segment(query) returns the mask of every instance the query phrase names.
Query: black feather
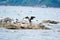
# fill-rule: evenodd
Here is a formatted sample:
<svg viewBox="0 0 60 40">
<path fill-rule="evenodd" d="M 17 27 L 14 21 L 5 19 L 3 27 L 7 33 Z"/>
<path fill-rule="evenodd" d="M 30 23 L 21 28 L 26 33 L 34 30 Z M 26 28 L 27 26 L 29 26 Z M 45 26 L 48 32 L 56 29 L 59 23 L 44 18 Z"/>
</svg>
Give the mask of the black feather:
<svg viewBox="0 0 60 40">
<path fill-rule="evenodd" d="M 24 18 L 29 19 L 29 17 L 27 16 Z"/>
</svg>

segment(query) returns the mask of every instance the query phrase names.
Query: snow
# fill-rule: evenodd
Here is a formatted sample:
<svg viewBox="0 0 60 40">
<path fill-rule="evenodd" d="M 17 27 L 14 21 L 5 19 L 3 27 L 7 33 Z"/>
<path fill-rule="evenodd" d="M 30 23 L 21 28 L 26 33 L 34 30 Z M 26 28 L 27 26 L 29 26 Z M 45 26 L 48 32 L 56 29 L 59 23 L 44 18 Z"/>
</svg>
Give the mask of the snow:
<svg viewBox="0 0 60 40">
<path fill-rule="evenodd" d="M 12 30 L 8 29 L 10 30 L 4 28 L 0 28 L 0 40 L 60 40 L 60 24 L 45 24 L 46 26 L 52 28 L 51 30 L 43 30 L 39 29 L 35 30 L 31 30 L 27 29 L 23 30 Z M 36 16 L 36 19 L 33 20 L 33 22 L 36 22 L 37 19 L 39 23 L 41 20 L 44 20 L 48 19 L 60 21 L 60 8 L 46 8 L 32 7 L 26 7 L 16 6 L 18 7 L 14 6 L 0 6 L 0 17 L 6 17 L 15 18 L 22 19 L 26 16 Z"/>
</svg>

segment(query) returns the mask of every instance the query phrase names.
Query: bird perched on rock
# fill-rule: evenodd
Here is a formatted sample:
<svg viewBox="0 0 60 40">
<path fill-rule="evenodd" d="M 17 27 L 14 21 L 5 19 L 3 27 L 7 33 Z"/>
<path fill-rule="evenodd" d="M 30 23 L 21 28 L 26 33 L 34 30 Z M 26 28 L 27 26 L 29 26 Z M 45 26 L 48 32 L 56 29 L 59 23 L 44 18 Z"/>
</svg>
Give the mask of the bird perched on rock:
<svg viewBox="0 0 60 40">
<path fill-rule="evenodd" d="M 36 16 L 31 16 L 30 19 L 27 15 L 27 17 L 24 17 L 29 20 L 30 24 L 31 22 L 35 17 Z"/>
</svg>

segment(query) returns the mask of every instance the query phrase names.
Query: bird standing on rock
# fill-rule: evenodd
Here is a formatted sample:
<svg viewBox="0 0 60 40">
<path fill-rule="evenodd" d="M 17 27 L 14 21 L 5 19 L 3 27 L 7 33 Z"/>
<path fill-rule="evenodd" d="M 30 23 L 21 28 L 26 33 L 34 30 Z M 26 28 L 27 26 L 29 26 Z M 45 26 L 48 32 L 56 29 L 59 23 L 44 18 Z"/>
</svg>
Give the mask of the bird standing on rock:
<svg viewBox="0 0 60 40">
<path fill-rule="evenodd" d="M 28 19 L 29 23 L 31 23 L 31 21 L 36 17 L 32 16 L 29 18 L 28 16 L 24 18 Z"/>
</svg>

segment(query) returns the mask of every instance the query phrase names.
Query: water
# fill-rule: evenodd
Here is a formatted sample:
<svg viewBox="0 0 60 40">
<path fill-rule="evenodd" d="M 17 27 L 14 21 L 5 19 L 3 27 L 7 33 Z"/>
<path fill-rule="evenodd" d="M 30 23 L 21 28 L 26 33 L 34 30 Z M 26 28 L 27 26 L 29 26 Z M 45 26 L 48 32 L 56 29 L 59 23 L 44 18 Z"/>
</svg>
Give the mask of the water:
<svg viewBox="0 0 60 40">
<path fill-rule="evenodd" d="M 34 21 L 38 20 L 38 21 L 50 19 L 48 20 L 55 20 L 60 21 L 60 8 L 45 8 L 33 7 L 28 7 L 16 6 L 0 6 L 0 17 L 4 17 L 17 18 L 21 20 L 22 19 L 27 16 L 31 17 L 29 16 L 35 16 L 36 18 L 35 17 Z"/>
<path fill-rule="evenodd" d="M 27 30 L 29 29 L 23 30 L 10 30 L 2 28 L 0 28 L 0 40 L 60 40 L 60 32 L 59 32 L 55 30 Z"/>
<path fill-rule="evenodd" d="M 10 6 L 34 6 L 37 7 L 35 6 L 44 7 L 59 7 L 60 9 L 60 0 L 0 0 L 0 5 L 2 5 L 7 6 L 5 5 Z"/>
</svg>

